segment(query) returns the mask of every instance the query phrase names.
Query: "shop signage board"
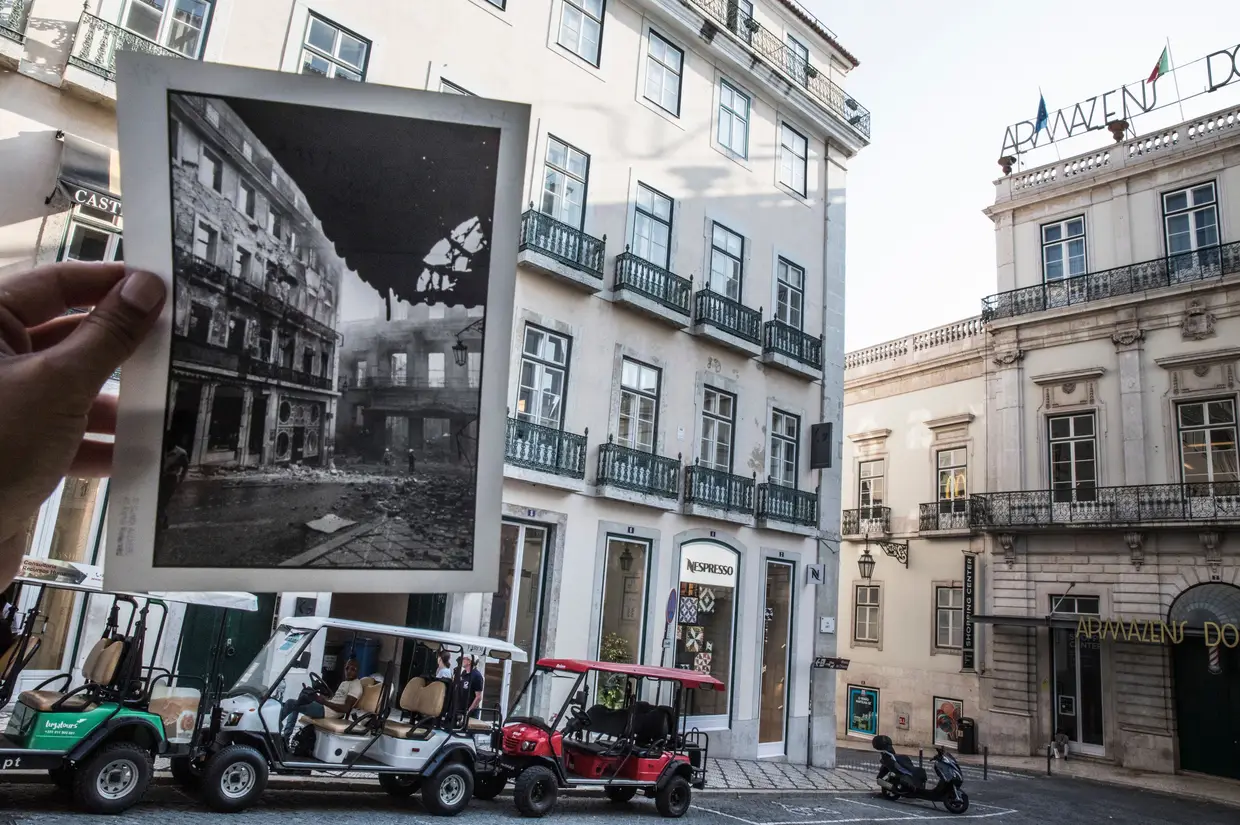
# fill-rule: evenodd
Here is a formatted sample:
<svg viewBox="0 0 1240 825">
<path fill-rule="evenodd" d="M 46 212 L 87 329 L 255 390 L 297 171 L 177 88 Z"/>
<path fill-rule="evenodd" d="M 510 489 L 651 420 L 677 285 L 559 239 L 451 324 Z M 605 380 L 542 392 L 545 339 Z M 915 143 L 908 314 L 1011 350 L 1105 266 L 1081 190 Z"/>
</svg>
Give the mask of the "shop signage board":
<svg viewBox="0 0 1240 825">
<path fill-rule="evenodd" d="M 972 620 L 975 612 L 976 592 L 976 556 L 967 553 L 964 558 L 963 611 L 962 670 L 974 670 L 976 666 L 976 653 L 975 649 L 976 641 L 975 626 Z"/>
<path fill-rule="evenodd" d="M 879 693 L 878 689 L 861 686 L 849 685 L 847 689 L 847 733 L 870 737 L 875 736 L 880 732 L 879 720 Z"/>
<path fill-rule="evenodd" d="M 101 590 L 103 585 L 103 569 L 99 566 L 76 563 L 47 558 L 24 557 L 22 561 L 18 576 L 26 580 L 73 585 L 94 590 Z"/>
<path fill-rule="evenodd" d="M 821 669 L 842 670 L 848 670 L 850 663 L 850 659 L 831 657 L 815 657 L 812 664 L 813 668 Z"/>
</svg>

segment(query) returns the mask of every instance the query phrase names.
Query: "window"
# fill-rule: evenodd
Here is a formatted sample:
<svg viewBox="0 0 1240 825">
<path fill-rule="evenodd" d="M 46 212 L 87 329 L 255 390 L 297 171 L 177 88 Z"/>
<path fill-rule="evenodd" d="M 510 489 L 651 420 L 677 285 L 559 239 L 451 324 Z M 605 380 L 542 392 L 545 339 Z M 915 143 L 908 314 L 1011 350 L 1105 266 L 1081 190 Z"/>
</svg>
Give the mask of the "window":
<svg viewBox="0 0 1240 825">
<path fill-rule="evenodd" d="M 854 593 L 853 641 L 860 643 L 877 644 L 880 640 L 880 588 L 875 585 L 855 585 Z"/>
<path fill-rule="evenodd" d="M 1051 613 L 1081 614 L 1088 615 L 1100 615 L 1100 596 L 1074 596 L 1063 594 L 1054 594 L 1049 597 L 1049 609 Z"/>
<path fill-rule="evenodd" d="M 639 183 L 636 197 L 632 253 L 638 257 L 665 269 L 670 269 L 670 240 L 672 224 L 672 199 L 651 188 Z"/>
<path fill-rule="evenodd" d="M 318 74 L 324 77 L 360 81 L 364 79 L 369 46 L 369 42 L 346 31 L 335 24 L 311 14 L 307 26 L 302 54 L 302 74 Z"/>
<path fill-rule="evenodd" d="M 885 503 L 885 460 L 879 459 L 860 462 L 858 470 L 858 505 L 861 510 L 861 519 L 881 518 L 879 511 Z"/>
<path fill-rule="evenodd" d="M 256 203 L 256 194 L 255 189 L 244 181 L 240 181 L 238 191 L 237 207 L 250 218 L 254 218 Z"/>
<path fill-rule="evenodd" d="M 786 124 L 781 124 L 780 171 L 780 183 L 804 198 L 807 193 L 807 168 L 808 145 L 807 138 Z"/>
<path fill-rule="evenodd" d="M 728 23 L 730 29 L 748 43 L 752 43 L 753 31 L 750 27 L 750 21 L 753 21 L 753 3 L 749 0 L 736 0 L 733 2 L 729 2 L 727 7 Z"/>
<path fill-rule="evenodd" d="M 734 301 L 740 301 L 743 271 L 744 238 L 719 224 L 715 223 L 712 230 L 710 274 L 709 288 L 714 292 Z"/>
<path fill-rule="evenodd" d="M 739 572 L 739 555 L 726 546 L 708 541 L 694 541 L 681 544 L 679 571 L 679 597 L 674 662 L 676 667 L 713 675 L 729 688 L 725 691 L 688 690 L 690 727 L 713 729 L 727 726 L 731 684 Z M 742 678 L 748 679 L 751 674 L 745 673 Z"/>
<path fill-rule="evenodd" d="M 517 418 L 555 429 L 562 428 L 563 404 L 570 353 L 570 338 L 533 326 L 527 326 L 525 330 L 517 408 Z"/>
<path fill-rule="evenodd" d="M 204 147 L 201 152 L 198 173 L 198 179 L 202 185 L 213 189 L 217 192 L 223 192 L 222 162 L 214 153 Z"/>
<path fill-rule="evenodd" d="M 553 137 L 549 137 L 546 159 L 542 212 L 576 229 L 583 228 L 586 191 L 589 168 L 589 156 L 569 145 Z"/>
<path fill-rule="evenodd" d="M 935 595 L 936 614 L 935 621 L 935 648 L 961 649 L 963 645 L 963 607 L 964 601 L 962 588 L 946 586 L 935 586 Z"/>
<path fill-rule="evenodd" d="M 1217 266 L 1219 262 L 1217 249 L 1203 255 L 1200 250 L 1210 250 L 1219 244 L 1218 213 L 1216 194 L 1214 182 L 1163 194 L 1163 207 L 1167 256 L 1172 258 L 1170 269 L 1176 273 L 1206 265 Z"/>
<path fill-rule="evenodd" d="M 602 661 L 622 663 L 636 663 L 644 660 L 643 651 L 649 546 L 646 542 L 608 536 L 602 586 L 602 601 L 598 657 Z M 623 676 L 600 676 L 595 691 L 596 702 L 612 709 L 620 709 L 623 705 L 627 678 Z"/>
<path fill-rule="evenodd" d="M 218 232 L 215 228 L 199 219 L 195 233 L 193 247 L 194 256 L 210 263 L 215 264 L 218 248 Z"/>
<path fill-rule="evenodd" d="M 1177 411 L 1184 484 L 1240 481 L 1237 452 L 1237 434 L 1235 402 L 1232 398 L 1177 404 Z"/>
<path fill-rule="evenodd" d="M 781 322 L 798 330 L 803 329 L 804 277 L 804 269 L 780 257 L 777 263 L 776 319 Z"/>
<path fill-rule="evenodd" d="M 600 62 L 602 32 L 605 0 L 563 0 L 562 11 L 558 42 L 562 46 L 593 65 L 598 66 Z"/>
<path fill-rule="evenodd" d="M 774 409 L 771 417 L 770 440 L 770 460 L 769 473 L 771 481 L 786 487 L 796 488 L 798 479 L 798 454 L 800 417 Z"/>
<path fill-rule="evenodd" d="M 1042 251 L 1045 282 L 1052 282 L 1086 274 L 1086 247 L 1084 217 L 1075 217 L 1070 219 L 1042 226 Z"/>
<path fill-rule="evenodd" d="M 652 454 L 656 449 L 655 436 L 660 387 L 660 370 L 625 357 L 622 366 L 618 441 L 622 446 Z"/>
<path fill-rule="evenodd" d="M 234 260 L 234 272 L 235 276 L 243 280 L 248 278 L 252 267 L 253 255 L 247 250 L 239 246 L 235 249 Z"/>
<path fill-rule="evenodd" d="M 243 139 L 241 148 L 243 157 L 248 161 L 253 162 L 253 148 L 249 141 Z"/>
<path fill-rule="evenodd" d="M 267 221 L 267 231 L 276 238 L 280 238 L 284 235 L 285 221 L 283 215 L 274 208 L 270 208 L 268 212 Z"/>
<path fill-rule="evenodd" d="M 808 75 L 806 68 L 809 63 L 809 49 L 789 32 L 786 36 L 786 51 L 787 69 L 792 76 L 804 83 L 808 81 Z"/>
<path fill-rule="evenodd" d="M 427 354 L 427 366 L 428 386 L 435 388 L 440 388 L 445 386 L 445 354 L 442 352 L 432 352 Z"/>
<path fill-rule="evenodd" d="M 649 34 L 645 97 L 669 113 L 679 117 L 684 52 L 651 30 Z"/>
<path fill-rule="evenodd" d="M 1093 501 L 1097 478 L 1095 430 L 1095 420 L 1093 412 L 1081 414 L 1053 417 L 1048 420 L 1049 434 L 1051 485 L 1054 502 Z"/>
<path fill-rule="evenodd" d="M 440 92 L 464 96 L 473 96 L 473 94 L 462 87 L 441 78 L 440 85 Z"/>
<path fill-rule="evenodd" d="M 132 0 L 128 0 L 123 14 L 124 27 L 150 40 L 190 58 L 199 58 L 212 5 L 210 0 Z"/>
<path fill-rule="evenodd" d="M 937 470 L 937 495 L 940 506 L 940 512 L 964 512 L 967 495 L 967 449 L 962 447 L 938 451 L 936 456 Z"/>
<path fill-rule="evenodd" d="M 395 386 L 405 386 L 408 382 L 408 354 L 404 352 L 400 352 L 391 354 L 391 364 L 390 364 L 392 384 Z"/>
<path fill-rule="evenodd" d="M 198 343 L 209 343 L 213 319 L 213 313 L 210 307 L 200 303 L 191 301 L 187 334 L 189 339 Z"/>
<path fill-rule="evenodd" d="M 721 80 L 717 138 L 720 145 L 742 158 L 748 158 L 748 131 L 750 112 L 750 98 L 725 80 Z"/>
<path fill-rule="evenodd" d="M 361 360 L 356 363 L 355 373 L 357 386 L 365 386 L 367 381 L 367 363 L 365 360 Z"/>
<path fill-rule="evenodd" d="M 180 132 L 181 126 L 180 122 L 173 118 L 169 119 L 169 138 L 170 158 L 173 160 L 179 160 L 181 156 L 180 151 Z"/>
<path fill-rule="evenodd" d="M 74 220 L 70 223 L 60 260 L 88 261 L 92 262 L 122 260 L 122 235 L 118 232 L 104 230 L 84 221 Z M 80 215 L 90 215 L 89 210 L 79 207 L 74 211 Z"/>
<path fill-rule="evenodd" d="M 469 387 L 475 389 L 480 388 L 482 357 L 482 353 L 471 351 L 467 353 L 467 374 Z"/>
<path fill-rule="evenodd" d="M 732 452 L 735 417 L 735 396 L 729 393 L 708 386 L 704 390 L 702 417 L 702 426 L 700 450 L 700 465 L 717 471 L 730 473 L 732 468 Z"/>
</svg>

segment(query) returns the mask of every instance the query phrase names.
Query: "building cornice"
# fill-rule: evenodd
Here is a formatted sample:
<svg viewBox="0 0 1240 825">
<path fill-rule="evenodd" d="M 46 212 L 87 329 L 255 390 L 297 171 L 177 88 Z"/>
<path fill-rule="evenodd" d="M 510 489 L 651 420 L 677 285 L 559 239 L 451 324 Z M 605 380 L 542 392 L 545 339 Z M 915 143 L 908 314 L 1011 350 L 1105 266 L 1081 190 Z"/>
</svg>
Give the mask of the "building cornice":
<svg viewBox="0 0 1240 825">
<path fill-rule="evenodd" d="M 1156 364 L 1165 369 L 1178 369 L 1188 367 L 1212 365 L 1240 360 L 1240 347 L 1231 347 L 1215 350 L 1177 355 L 1154 359 Z"/>
<path fill-rule="evenodd" d="M 960 414 L 933 419 L 924 422 L 926 427 L 932 430 L 944 429 L 969 424 L 975 419 L 974 413 L 963 413 Z"/>
<path fill-rule="evenodd" d="M 886 440 L 893 431 L 889 428 L 879 429 L 848 435 L 849 440 L 856 444 L 861 444 Z"/>
<path fill-rule="evenodd" d="M 1105 367 L 1095 366 L 1052 373 L 1048 373 L 1031 377 L 1032 382 L 1037 386 L 1053 385 L 1096 380 L 1106 373 Z"/>
</svg>

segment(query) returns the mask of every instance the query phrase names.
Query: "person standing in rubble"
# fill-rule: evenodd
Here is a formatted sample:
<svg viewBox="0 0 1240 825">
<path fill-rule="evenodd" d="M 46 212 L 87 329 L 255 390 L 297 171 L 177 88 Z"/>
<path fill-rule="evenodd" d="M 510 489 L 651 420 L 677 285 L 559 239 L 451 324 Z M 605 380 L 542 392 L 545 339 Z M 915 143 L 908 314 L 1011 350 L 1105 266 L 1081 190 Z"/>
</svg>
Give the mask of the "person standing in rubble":
<svg viewBox="0 0 1240 825">
<path fill-rule="evenodd" d="M 157 503 L 158 522 L 161 527 L 167 528 L 168 524 L 167 508 L 173 495 L 183 481 L 189 466 L 189 455 L 170 434 L 165 440 Z"/>
<path fill-rule="evenodd" d="M 407 452 L 407 461 L 408 473 L 412 475 L 415 471 L 416 467 L 416 455 L 412 447 Z"/>
</svg>

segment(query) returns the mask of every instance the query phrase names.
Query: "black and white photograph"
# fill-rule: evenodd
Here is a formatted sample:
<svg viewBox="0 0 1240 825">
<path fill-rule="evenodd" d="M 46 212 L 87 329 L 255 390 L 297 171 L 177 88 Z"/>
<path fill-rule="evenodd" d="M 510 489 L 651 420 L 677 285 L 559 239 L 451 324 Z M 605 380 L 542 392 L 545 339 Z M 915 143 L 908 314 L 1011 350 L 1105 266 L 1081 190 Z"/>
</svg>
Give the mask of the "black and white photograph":
<svg viewBox="0 0 1240 825">
<path fill-rule="evenodd" d="M 341 84 L 224 67 L 229 75 L 254 75 L 254 83 L 228 83 L 217 92 L 166 88 L 166 229 L 172 285 L 158 435 L 151 415 L 142 417 L 142 443 L 158 442 L 158 463 L 142 497 L 153 524 L 124 524 L 118 537 L 124 547 L 148 534 L 150 571 L 199 582 L 202 571 L 226 571 L 215 586 L 263 571 L 301 589 L 341 590 L 340 575 L 363 574 L 369 590 L 408 589 L 389 580 L 401 571 L 424 578 L 479 571 L 480 527 L 498 521 L 502 450 L 487 451 L 485 429 L 503 427 L 503 419 L 485 415 L 484 384 L 507 383 L 507 354 L 487 358 L 488 341 L 505 346 L 511 322 L 517 203 L 512 197 L 513 226 L 497 233 L 497 203 L 503 200 L 501 176 L 502 125 L 338 107 L 313 100 L 315 89 L 337 94 Z M 139 390 L 149 395 L 159 368 L 152 363 L 122 374 L 122 416 Z M 264 84 L 311 94 L 308 101 L 252 93 Z M 379 88 L 409 110 L 430 95 Z M 485 512 L 479 490 L 496 480 L 492 515 Z M 129 164 L 122 127 L 122 164 Z M 491 301 L 506 291 L 497 314 Z M 487 339 L 490 322 L 501 332 Z"/>
</svg>

